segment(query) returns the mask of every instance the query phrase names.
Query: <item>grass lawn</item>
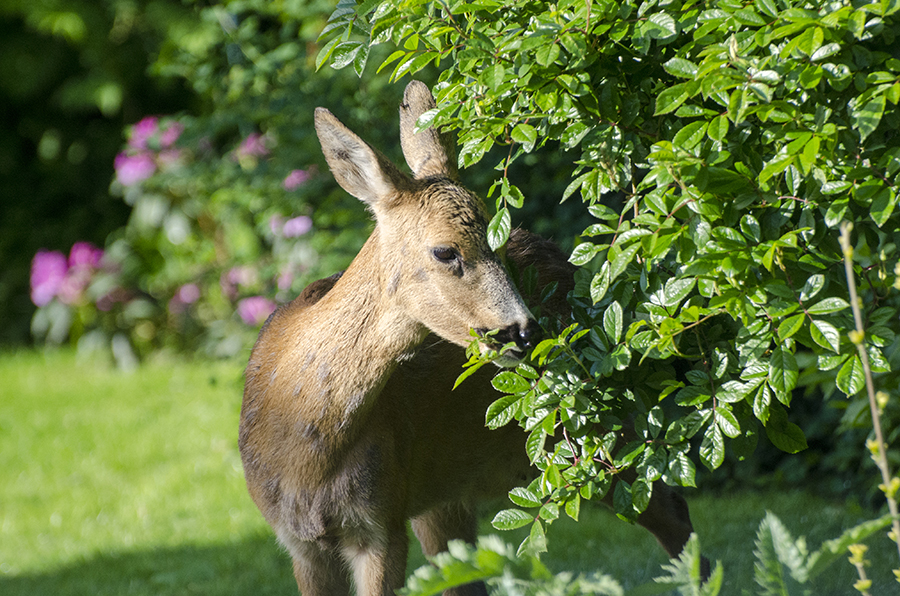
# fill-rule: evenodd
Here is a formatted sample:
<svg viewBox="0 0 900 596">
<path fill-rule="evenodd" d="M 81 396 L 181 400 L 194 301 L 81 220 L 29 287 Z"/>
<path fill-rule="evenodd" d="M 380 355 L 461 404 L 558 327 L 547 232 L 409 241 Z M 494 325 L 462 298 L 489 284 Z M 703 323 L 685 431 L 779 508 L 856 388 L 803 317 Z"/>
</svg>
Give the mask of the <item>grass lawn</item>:
<svg viewBox="0 0 900 596">
<path fill-rule="evenodd" d="M 119 372 L 98 361 L 80 361 L 74 354 L 66 351 L 49 353 L 27 352 L 0 354 L 0 595 L 47 595 L 296 594 L 289 562 L 246 493 L 236 446 L 237 425 L 242 384 L 240 363 L 153 362 L 131 373 Z M 795 536 L 806 535 L 811 549 L 872 514 L 850 504 L 825 501 L 809 489 L 790 493 L 705 495 L 696 490 L 687 494 L 706 555 L 726 565 L 726 594 L 755 593 L 752 550 L 756 529 L 766 510 L 775 512 Z M 659 575 L 665 556 L 648 533 L 619 521 L 601 508 L 582 508 L 582 522 L 559 521 L 552 526 L 546 563 L 554 570 L 601 571 L 613 575 L 628 589 Z M 877 582 L 871 594 L 897 594 L 896 584 L 888 583 L 898 555 L 882 532 L 868 541 L 875 564 L 869 574 Z M 854 568 L 841 560 L 817 584 L 816 595 L 853 595 Z M 409 564 L 410 571 L 425 562 L 415 546 Z M 493 531 L 485 521 L 482 532 Z M 516 534 L 502 535 L 515 542 Z"/>
</svg>

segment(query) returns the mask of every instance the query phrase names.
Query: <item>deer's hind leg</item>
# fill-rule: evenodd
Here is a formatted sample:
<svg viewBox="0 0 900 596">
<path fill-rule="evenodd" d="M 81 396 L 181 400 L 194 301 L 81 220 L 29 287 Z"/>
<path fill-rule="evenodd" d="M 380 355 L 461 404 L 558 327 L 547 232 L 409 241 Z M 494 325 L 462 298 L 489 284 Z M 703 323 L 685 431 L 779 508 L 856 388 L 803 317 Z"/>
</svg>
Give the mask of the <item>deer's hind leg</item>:
<svg viewBox="0 0 900 596">
<path fill-rule="evenodd" d="M 293 571 L 300 593 L 304 596 L 342 596 L 351 594 L 348 570 L 335 548 L 321 548 L 316 542 L 304 542 L 289 545 L 289 550 L 293 560 Z"/>
<path fill-rule="evenodd" d="M 408 539 L 405 520 L 394 524 L 385 532 L 374 530 L 363 535 L 345 537 L 343 544 L 343 554 L 352 571 L 358 596 L 393 596 L 396 590 L 402 587 L 405 582 L 408 547 Z"/>
<path fill-rule="evenodd" d="M 463 540 L 471 544 L 475 542 L 477 531 L 477 519 L 473 511 L 461 503 L 450 503 L 432 509 L 412 519 L 411 523 L 413 530 L 421 545 L 424 554 L 430 557 L 447 550 L 448 542 L 452 540 Z M 453 589 L 444 591 L 444 596 L 487 596 L 486 586 L 481 582 L 475 582 Z"/>
<path fill-rule="evenodd" d="M 688 504 L 682 496 L 660 480 L 653 483 L 653 491 L 647 508 L 637 518 L 637 523 L 653 534 L 670 558 L 677 558 L 681 553 L 693 530 Z M 701 563 L 701 572 L 704 579 L 709 578 L 710 568 L 710 562 L 703 556 Z M 615 509 L 612 501 L 614 490 L 610 489 L 603 501 L 608 507 Z M 622 475 L 627 482 L 632 482 L 636 476 L 633 470 L 628 470 Z"/>
</svg>

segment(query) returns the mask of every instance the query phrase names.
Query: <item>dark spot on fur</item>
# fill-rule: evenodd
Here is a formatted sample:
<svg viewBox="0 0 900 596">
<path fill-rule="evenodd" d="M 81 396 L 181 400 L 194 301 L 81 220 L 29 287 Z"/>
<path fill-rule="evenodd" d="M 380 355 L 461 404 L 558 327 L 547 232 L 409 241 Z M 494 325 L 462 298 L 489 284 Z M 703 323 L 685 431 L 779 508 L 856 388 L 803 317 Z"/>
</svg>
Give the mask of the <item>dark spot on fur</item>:
<svg viewBox="0 0 900 596">
<path fill-rule="evenodd" d="M 288 519 L 291 530 L 300 540 L 314 540 L 324 538 L 327 530 L 325 512 L 322 504 L 308 491 L 301 489 L 296 493 L 285 498 L 281 501 L 286 510 L 285 514 Z"/>
<path fill-rule="evenodd" d="M 389 296 L 395 294 L 398 288 L 401 277 L 401 273 L 398 269 L 392 276 L 387 285 L 386 291 Z"/>
<path fill-rule="evenodd" d="M 280 477 L 276 475 L 265 480 L 262 485 L 263 497 L 269 504 L 274 505 L 278 503 L 281 499 L 281 494 Z"/>
</svg>

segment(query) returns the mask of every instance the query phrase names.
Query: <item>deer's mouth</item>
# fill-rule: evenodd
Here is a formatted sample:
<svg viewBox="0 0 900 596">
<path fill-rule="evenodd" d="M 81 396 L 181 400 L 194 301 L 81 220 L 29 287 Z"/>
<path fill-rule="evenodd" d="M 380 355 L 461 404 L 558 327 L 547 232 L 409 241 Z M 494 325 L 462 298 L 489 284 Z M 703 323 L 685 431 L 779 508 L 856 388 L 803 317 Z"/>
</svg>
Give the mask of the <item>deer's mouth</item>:
<svg viewBox="0 0 900 596">
<path fill-rule="evenodd" d="M 497 354 L 492 359 L 493 363 L 501 367 L 514 367 L 526 359 L 528 350 L 533 347 L 531 341 L 523 340 L 518 332 L 512 334 L 507 330 L 496 330 L 476 329 L 482 353 L 493 352 Z"/>
</svg>

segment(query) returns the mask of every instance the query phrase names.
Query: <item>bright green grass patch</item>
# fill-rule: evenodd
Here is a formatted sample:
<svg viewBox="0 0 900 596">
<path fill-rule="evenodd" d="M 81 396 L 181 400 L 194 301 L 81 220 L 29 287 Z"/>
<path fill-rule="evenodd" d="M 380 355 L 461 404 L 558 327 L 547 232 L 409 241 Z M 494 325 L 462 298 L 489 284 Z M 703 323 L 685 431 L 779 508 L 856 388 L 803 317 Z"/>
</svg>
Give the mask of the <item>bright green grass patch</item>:
<svg viewBox="0 0 900 596">
<path fill-rule="evenodd" d="M 247 494 L 236 447 L 238 418 L 242 388 L 241 363 L 153 362 L 127 374 L 98 362 L 81 362 L 70 352 L 0 354 L 0 595 L 41 595 L 296 594 L 290 563 Z M 810 492 L 714 496 L 688 492 L 695 525 L 707 556 L 726 564 L 726 595 L 754 591 L 752 550 L 756 529 L 767 509 L 774 511 L 795 535 L 808 535 L 812 548 L 872 514 L 850 506 L 818 499 Z M 603 571 L 631 588 L 658 575 L 666 557 L 650 535 L 640 528 L 625 524 L 601 508 L 584 507 L 580 524 L 561 520 L 552 526 L 546 563 L 554 570 Z M 878 581 L 872 594 L 891 593 L 889 569 L 897 557 L 886 538 L 880 534 L 869 541 L 876 564 L 869 574 Z M 817 585 L 821 595 L 851 594 L 854 576 L 850 563 L 840 562 Z M 425 562 L 415 545 L 411 550 L 410 571 Z M 503 538 L 514 543 L 521 535 L 502 533 Z M 493 531 L 485 521 L 482 532 Z"/>
</svg>

